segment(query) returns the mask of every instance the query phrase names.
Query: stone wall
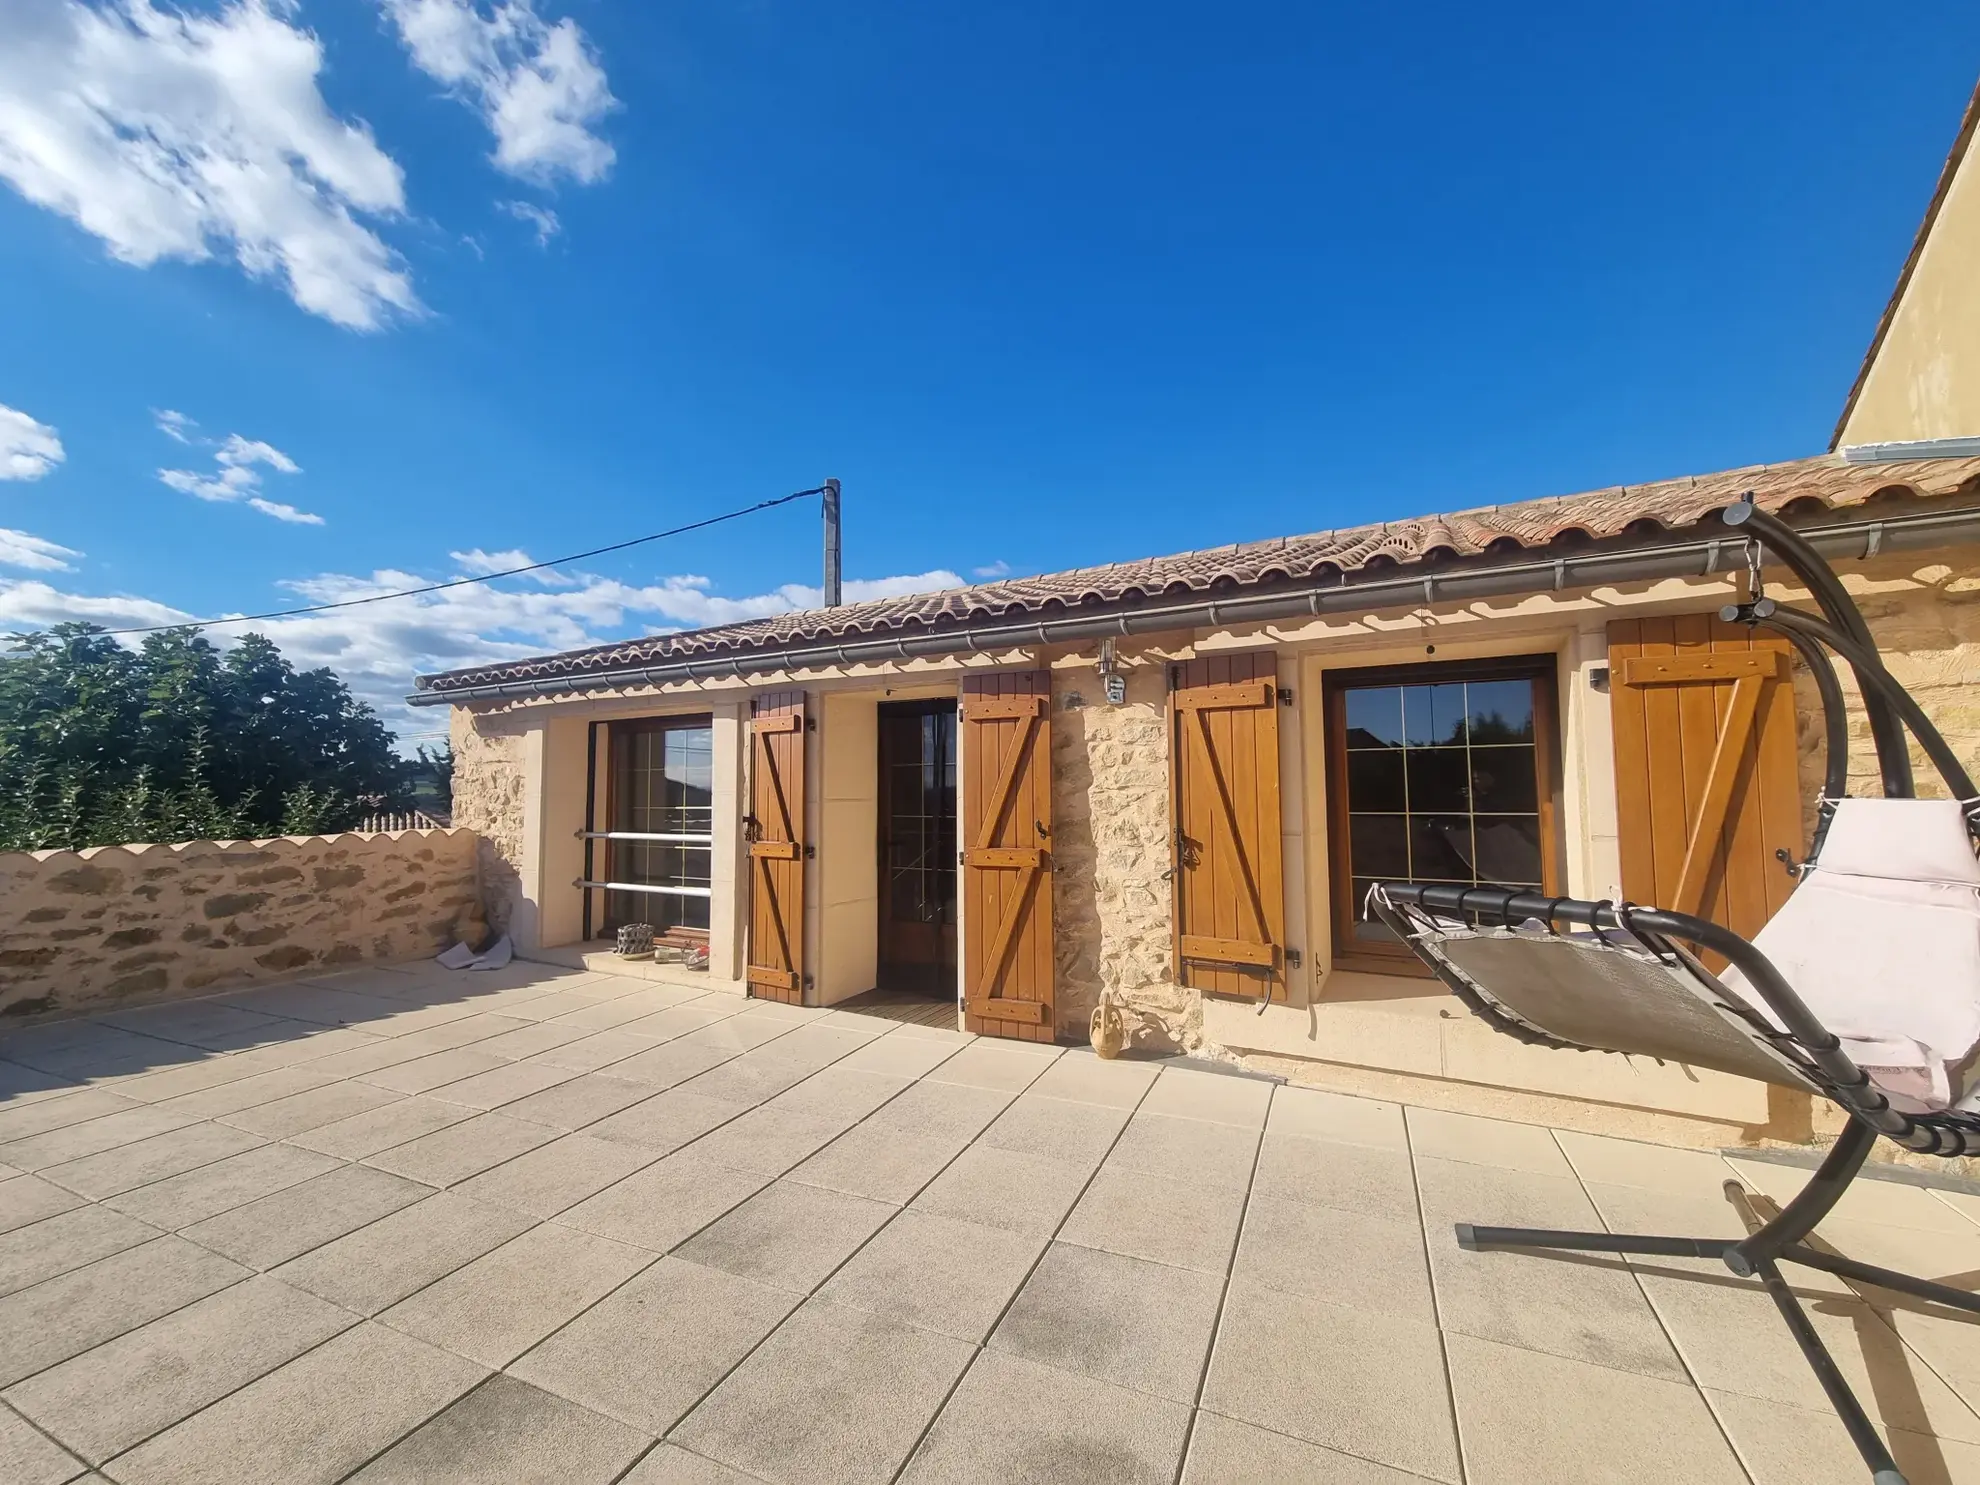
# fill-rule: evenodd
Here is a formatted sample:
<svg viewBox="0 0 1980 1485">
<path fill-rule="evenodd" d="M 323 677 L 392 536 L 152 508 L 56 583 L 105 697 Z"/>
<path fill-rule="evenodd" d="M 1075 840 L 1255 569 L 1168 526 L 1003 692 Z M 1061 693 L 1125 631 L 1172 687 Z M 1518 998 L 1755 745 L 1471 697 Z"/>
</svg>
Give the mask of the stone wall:
<svg viewBox="0 0 1980 1485">
<path fill-rule="evenodd" d="M 526 714 L 496 711 L 475 712 L 453 707 L 450 734 L 454 758 L 452 823 L 476 833 L 484 903 L 492 926 L 506 932 L 522 895 L 520 871 L 525 823 L 526 768 L 524 755 Z"/>
<path fill-rule="evenodd" d="M 1843 574 L 1891 673 L 1916 698 L 1971 774 L 1980 777 L 1980 565 L 1971 549 L 1961 549 L 1956 566 L 1911 555 L 1892 556 L 1850 566 Z M 1811 823 L 1824 772 L 1820 699 L 1812 679 L 1796 661 L 1796 706 L 1801 760 L 1800 779 L 1803 802 Z M 1836 667 L 1851 704 L 1851 793 L 1874 796 L 1879 790 L 1877 766 L 1866 720 L 1856 704 L 1857 689 L 1846 665 Z M 1918 791 L 1926 795 L 1944 795 L 1936 774 L 1914 743 L 1911 750 Z M 1813 603 L 1791 588 L 1775 594 L 1797 607 L 1813 609 Z"/>
<path fill-rule="evenodd" d="M 451 943 L 456 923 L 476 900 L 476 835 L 458 829 L 405 832 L 0 854 L 0 1018 L 46 1018 L 220 990 L 263 980 L 373 960 L 396 960 L 431 954 Z"/>
<path fill-rule="evenodd" d="M 1105 703 L 1099 678 L 1089 664 L 1055 671 L 1052 703 L 1054 800 L 1053 899 L 1055 921 L 1058 1031 L 1063 1038 L 1085 1039 L 1090 1015 L 1103 990 L 1111 990 L 1131 1008 L 1130 1026 L 1141 1046 L 1157 1049 L 1193 1048 L 1203 1040 L 1199 994 L 1175 985 L 1172 975 L 1172 909 L 1166 665 L 1159 656 L 1127 657 L 1128 697 L 1120 707 Z"/>
</svg>

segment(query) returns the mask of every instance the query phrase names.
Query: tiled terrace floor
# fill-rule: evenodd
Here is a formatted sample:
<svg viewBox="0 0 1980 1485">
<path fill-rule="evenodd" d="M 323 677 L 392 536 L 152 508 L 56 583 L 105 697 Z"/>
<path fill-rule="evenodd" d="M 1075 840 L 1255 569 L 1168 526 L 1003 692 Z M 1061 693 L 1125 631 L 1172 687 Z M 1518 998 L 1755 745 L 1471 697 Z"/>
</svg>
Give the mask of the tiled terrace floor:
<svg viewBox="0 0 1980 1485">
<path fill-rule="evenodd" d="M 1455 1219 L 1737 1234 L 1718 1158 L 1348 1099 L 1241 1077 L 1115 1062 L 864 1017 L 807 1011 L 520 963 L 490 975 L 384 968 L 11 1034 L 0 1047 L 0 1480 L 18 1485 L 97 1477 L 138 1485 L 335 1481 L 598 1482 L 882 1481 L 1219 1482 L 1859 1482 L 1843 1433 L 1762 1294 L 1712 1266 L 1460 1253 L 1449 1234 Z M 1807 1292 L 1844 1366 L 1888 1423 L 1913 1485 L 1980 1477 L 1980 1325 L 1862 1300 L 1825 1281 Z M 1980 1201 L 1909 1186 L 1862 1184 L 1825 1234 L 1842 1251 L 1961 1282 L 1980 1281 Z M 1801 1173 L 1756 1163 L 1739 1172 L 1778 1195 Z"/>
</svg>

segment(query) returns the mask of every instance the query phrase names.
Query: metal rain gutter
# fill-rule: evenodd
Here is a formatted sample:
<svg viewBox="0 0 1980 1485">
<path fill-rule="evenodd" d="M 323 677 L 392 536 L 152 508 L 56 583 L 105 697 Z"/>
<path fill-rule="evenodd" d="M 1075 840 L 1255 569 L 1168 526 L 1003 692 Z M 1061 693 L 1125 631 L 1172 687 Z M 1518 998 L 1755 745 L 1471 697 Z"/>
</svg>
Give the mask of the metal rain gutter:
<svg viewBox="0 0 1980 1485">
<path fill-rule="evenodd" d="M 717 656 L 687 657 L 650 664 L 501 683 L 418 690 L 405 698 L 411 706 L 429 706 L 547 696 L 598 689 L 982 651 L 1100 637 L 1234 625 L 1417 603 L 1434 603 L 1738 570 L 1744 566 L 1745 538 L 1730 531 L 1679 542 L 1606 551 L 1593 549 L 1532 560 L 1369 578 L 1350 577 L 1157 605 L 1117 608 L 1110 613 L 984 623 L 922 635 L 859 638 Z M 1797 528 L 1829 560 L 1864 559 L 1891 552 L 1980 539 L 1980 506 Z"/>
</svg>

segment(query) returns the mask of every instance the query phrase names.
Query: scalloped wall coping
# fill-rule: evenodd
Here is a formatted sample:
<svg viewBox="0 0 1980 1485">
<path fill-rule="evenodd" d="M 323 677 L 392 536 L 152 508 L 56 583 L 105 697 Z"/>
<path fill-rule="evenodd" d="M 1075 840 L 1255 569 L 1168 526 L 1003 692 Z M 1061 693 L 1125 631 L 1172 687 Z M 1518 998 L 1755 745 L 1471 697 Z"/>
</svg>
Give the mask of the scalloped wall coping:
<svg viewBox="0 0 1980 1485">
<path fill-rule="evenodd" d="M 12 861 L 29 860 L 42 865 L 61 856 L 87 862 L 118 855 L 155 860 L 163 856 L 185 857 L 230 852 L 243 848 L 292 850 L 335 846 L 351 842 L 367 845 L 384 840 L 395 841 L 405 837 L 448 837 L 474 833 L 462 827 L 370 832 L 351 831 L 328 835 L 291 836 L 164 843 L 141 843 L 96 846 L 73 850 L 58 848 L 45 850 L 0 852 L 0 869 L 6 869 Z"/>
</svg>

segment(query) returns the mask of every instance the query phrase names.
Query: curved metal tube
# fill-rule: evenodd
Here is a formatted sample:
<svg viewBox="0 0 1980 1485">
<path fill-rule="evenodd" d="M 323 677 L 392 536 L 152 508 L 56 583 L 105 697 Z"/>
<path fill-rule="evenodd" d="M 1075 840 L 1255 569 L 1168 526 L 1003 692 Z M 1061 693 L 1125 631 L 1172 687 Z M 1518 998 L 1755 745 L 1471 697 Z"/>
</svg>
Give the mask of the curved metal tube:
<svg viewBox="0 0 1980 1485">
<path fill-rule="evenodd" d="M 1830 623 L 1859 646 L 1876 663 L 1877 648 L 1864 618 L 1832 568 L 1801 534 L 1755 504 L 1750 495 L 1732 505 L 1721 517 L 1725 525 L 1754 539 L 1805 583 Z M 1875 695 L 1868 683 L 1860 685 L 1887 797 L 1913 797 L 1912 774 L 1903 728 L 1884 697 Z"/>
<path fill-rule="evenodd" d="M 1754 622 L 1793 636 L 1797 631 L 1833 649 L 1856 673 L 1867 703 L 1873 694 L 1916 739 L 1955 799 L 1972 800 L 1976 793 L 1974 784 L 1960 760 L 1914 698 L 1887 672 L 1872 650 L 1866 652 L 1856 641 L 1817 617 L 1763 600 L 1754 606 Z M 1913 797 L 1907 766 L 1904 792 L 1894 795 L 1886 783 L 1886 797 Z"/>
<path fill-rule="evenodd" d="M 1830 802 L 1846 797 L 1848 784 L 1848 724 L 1846 699 L 1827 651 L 1811 636 L 1798 631 L 1782 630 L 1800 655 L 1818 689 L 1824 722 L 1825 773 L 1822 796 Z M 1720 620 L 1731 623 L 1759 624 L 1753 604 L 1733 604 L 1720 609 Z"/>
</svg>

